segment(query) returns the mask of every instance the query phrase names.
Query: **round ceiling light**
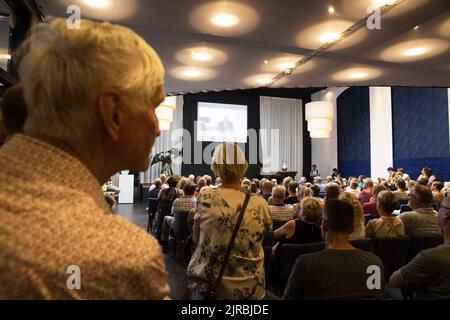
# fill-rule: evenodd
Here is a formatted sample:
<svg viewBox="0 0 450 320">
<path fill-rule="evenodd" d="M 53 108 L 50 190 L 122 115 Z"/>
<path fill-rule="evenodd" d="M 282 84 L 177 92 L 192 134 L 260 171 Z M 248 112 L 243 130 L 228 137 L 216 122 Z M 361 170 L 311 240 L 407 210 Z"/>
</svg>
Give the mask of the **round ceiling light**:
<svg viewBox="0 0 450 320">
<path fill-rule="evenodd" d="M 181 50 L 174 56 L 179 62 L 186 65 L 201 66 L 213 66 L 220 65 L 224 63 L 228 60 L 228 56 L 222 51 L 214 48 L 208 47 L 192 47 Z"/>
<path fill-rule="evenodd" d="M 382 71 L 378 69 L 373 68 L 361 67 L 354 67 L 356 68 L 351 68 L 340 71 L 332 75 L 331 78 L 336 81 L 345 81 L 343 82 L 352 81 L 350 82 L 361 80 L 368 80 L 373 79 L 379 77 L 382 73 Z"/>
<path fill-rule="evenodd" d="M 216 74 L 213 70 L 206 68 L 187 66 L 183 66 L 181 67 L 177 67 L 170 70 L 170 75 L 176 79 L 194 81 L 203 81 L 208 80 L 213 78 L 217 75 Z"/>
<path fill-rule="evenodd" d="M 388 48 L 381 52 L 379 56 L 382 60 L 394 62 L 409 62 L 427 59 L 432 57 L 437 56 L 447 51 L 449 47 L 449 42 L 444 40 L 438 39 L 416 39 L 399 43 Z"/>
<path fill-rule="evenodd" d="M 83 0 L 83 3 L 91 7 L 95 8 L 102 9 L 106 8 L 110 6 L 110 4 L 109 0 Z"/>
</svg>

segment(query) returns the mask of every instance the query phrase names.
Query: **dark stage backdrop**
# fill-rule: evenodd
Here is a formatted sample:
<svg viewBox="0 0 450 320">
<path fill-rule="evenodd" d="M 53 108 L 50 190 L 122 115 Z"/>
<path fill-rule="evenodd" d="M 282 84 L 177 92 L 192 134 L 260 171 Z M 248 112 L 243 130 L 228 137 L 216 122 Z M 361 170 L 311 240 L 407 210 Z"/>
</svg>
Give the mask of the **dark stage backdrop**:
<svg viewBox="0 0 450 320">
<path fill-rule="evenodd" d="M 250 164 L 247 172 L 245 176 L 249 178 L 259 177 L 261 166 L 259 155 L 260 144 L 259 140 L 260 118 L 260 96 L 268 96 L 300 99 L 303 101 L 303 105 L 310 102 L 310 95 L 315 92 L 322 90 L 323 88 L 314 89 L 310 88 L 298 89 L 257 89 L 214 92 L 190 94 L 184 95 L 183 124 L 184 129 L 188 130 L 191 137 L 183 137 L 183 143 L 184 155 L 182 169 L 182 175 L 186 175 L 193 174 L 197 176 L 207 174 L 213 175 L 209 164 L 204 163 L 202 155 L 201 157 L 202 164 L 194 164 L 194 152 L 195 148 L 201 149 L 201 155 L 207 147 L 213 143 L 209 142 L 197 142 L 197 138 L 194 135 L 194 123 L 197 119 L 197 102 L 203 102 L 222 103 L 233 104 L 248 105 L 248 128 L 256 130 L 258 134 L 257 140 L 258 160 L 256 164 Z M 307 126 L 305 120 L 303 126 L 304 130 L 303 139 L 303 155 L 297 156 L 303 156 L 304 164 L 303 172 L 310 172 L 311 154 L 311 140 L 307 131 Z M 246 156 L 249 160 L 249 147 L 247 143 L 245 146 Z M 213 152 L 214 148 L 212 147 L 207 153 Z M 219 143 L 215 143 L 211 146 L 216 146 Z M 191 150 L 190 155 L 186 150 Z M 197 157 L 200 157 L 198 150 Z"/>
</svg>

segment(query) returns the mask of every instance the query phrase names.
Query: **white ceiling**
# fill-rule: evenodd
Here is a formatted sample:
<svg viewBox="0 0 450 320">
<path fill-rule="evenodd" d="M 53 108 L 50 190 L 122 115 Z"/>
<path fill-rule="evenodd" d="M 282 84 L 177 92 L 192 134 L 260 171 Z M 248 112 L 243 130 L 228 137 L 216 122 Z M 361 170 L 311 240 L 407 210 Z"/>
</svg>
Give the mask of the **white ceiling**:
<svg viewBox="0 0 450 320">
<path fill-rule="evenodd" d="M 345 20 L 337 27 L 341 33 L 349 26 L 367 17 L 367 7 L 380 0 L 251 0 L 244 1 L 164 0 L 101 0 L 111 2 L 111 7 L 104 9 L 93 9 L 84 4 L 85 0 L 37 0 L 45 16 L 66 16 L 67 4 L 79 4 L 82 10 L 83 17 L 117 22 L 130 27 L 146 39 L 159 54 L 167 70 L 166 91 L 171 93 L 248 88 L 262 86 L 248 81 L 251 76 L 267 73 L 271 79 L 281 71 L 273 72 L 273 64 L 281 61 L 276 58 L 294 56 L 294 61 L 310 54 L 321 46 L 318 40 L 322 31 L 315 32 L 317 25 L 336 20 Z M 450 0 L 403 0 L 381 17 L 381 30 L 373 30 L 363 27 L 336 45 L 314 57 L 303 66 L 270 86 L 274 87 L 311 87 L 367 85 L 441 86 L 450 88 Z M 201 81 L 181 80 L 173 76 L 174 68 L 188 66 L 189 62 L 181 63 L 176 57 L 181 50 L 198 46 L 218 49 L 225 54 L 227 61 L 209 68 L 212 74 L 210 79 Z M 238 7 L 236 13 L 241 22 L 234 28 L 221 29 L 208 24 L 212 17 L 200 7 L 209 4 L 232 8 L 235 2 L 246 5 L 247 11 Z M 410 49 L 421 50 L 428 47 L 428 52 L 410 57 L 416 61 L 408 61 L 404 51 Z M 356 78 L 350 80 L 346 71 L 350 68 L 356 68 Z M 334 14 L 327 12 L 330 5 L 336 10 Z M 404 43 L 404 47 L 396 50 L 395 46 Z M 366 77 L 373 71 L 373 78 Z M 340 79 L 338 73 L 344 73 Z"/>
</svg>

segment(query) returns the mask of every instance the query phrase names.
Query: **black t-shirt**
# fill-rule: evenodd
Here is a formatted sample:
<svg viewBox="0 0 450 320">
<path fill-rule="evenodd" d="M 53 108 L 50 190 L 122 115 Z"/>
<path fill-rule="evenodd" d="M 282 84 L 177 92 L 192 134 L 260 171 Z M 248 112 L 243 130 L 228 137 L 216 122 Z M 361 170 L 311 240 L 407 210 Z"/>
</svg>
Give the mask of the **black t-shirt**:
<svg viewBox="0 0 450 320">
<path fill-rule="evenodd" d="M 299 201 L 297 197 L 298 196 L 289 196 L 285 198 L 284 201 L 285 204 L 292 204 L 290 205 L 294 204 L 299 203 Z"/>
<path fill-rule="evenodd" d="M 289 279 L 284 296 L 285 299 L 294 300 L 330 300 L 345 299 L 349 300 L 354 299 L 382 299 L 384 296 L 384 274 L 383 265 L 381 259 L 373 254 L 359 249 L 351 250 L 342 250 L 328 249 L 323 251 L 301 256 L 297 259 Z M 376 265 L 379 269 L 379 278 L 380 289 L 370 289 L 368 285 L 370 279 L 375 273 L 370 271 Z"/>
</svg>

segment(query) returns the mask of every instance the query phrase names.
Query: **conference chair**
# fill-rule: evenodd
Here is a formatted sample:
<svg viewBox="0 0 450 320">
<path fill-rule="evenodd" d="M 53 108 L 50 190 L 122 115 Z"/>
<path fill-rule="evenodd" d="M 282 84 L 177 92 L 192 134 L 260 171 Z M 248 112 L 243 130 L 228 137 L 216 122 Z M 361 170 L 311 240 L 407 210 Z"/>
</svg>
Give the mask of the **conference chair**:
<svg viewBox="0 0 450 320">
<path fill-rule="evenodd" d="M 408 261 L 412 260 L 419 253 L 424 250 L 425 250 L 436 247 L 443 244 L 444 242 L 443 235 L 430 234 L 429 235 L 413 236 L 411 236 L 410 244 L 408 254 Z"/>
<path fill-rule="evenodd" d="M 188 223 L 189 211 L 184 211 L 180 212 L 175 212 L 174 216 L 175 218 L 178 222 L 180 228 L 179 231 L 176 231 L 171 228 L 170 227 L 170 231 L 173 237 L 173 256 L 176 257 L 177 246 L 179 245 L 183 246 L 185 243 L 190 234 L 190 231 Z"/>
<path fill-rule="evenodd" d="M 385 279 L 388 282 L 392 273 L 398 270 L 403 266 L 407 264 L 408 260 L 408 251 L 410 243 L 410 236 L 401 236 L 403 237 L 379 238 L 374 238 L 373 241 L 374 245 L 374 249 L 373 253 L 379 257 L 382 261 L 384 266 Z"/>
<path fill-rule="evenodd" d="M 352 246 L 358 249 L 369 252 L 373 252 L 374 248 L 374 244 L 372 240 L 373 239 L 367 238 L 365 239 L 351 240 L 349 241 Z"/>
</svg>

